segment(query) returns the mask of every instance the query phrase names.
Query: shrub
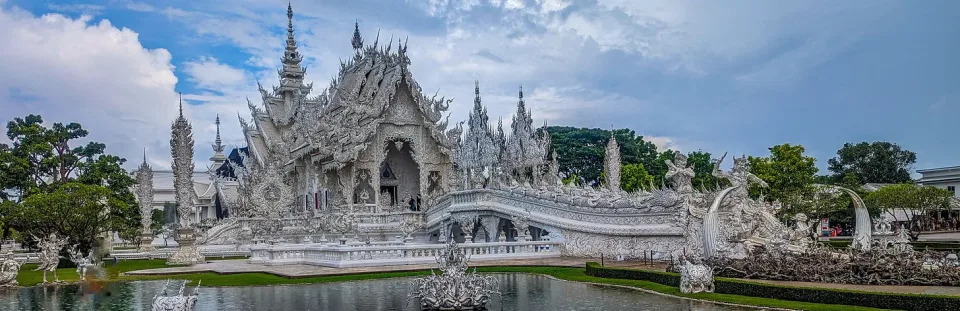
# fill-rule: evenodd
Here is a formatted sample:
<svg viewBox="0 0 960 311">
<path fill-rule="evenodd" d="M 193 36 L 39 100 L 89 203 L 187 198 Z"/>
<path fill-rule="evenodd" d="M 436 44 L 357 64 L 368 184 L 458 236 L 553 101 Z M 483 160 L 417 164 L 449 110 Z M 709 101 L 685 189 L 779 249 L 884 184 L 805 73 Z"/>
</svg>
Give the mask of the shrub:
<svg viewBox="0 0 960 311">
<path fill-rule="evenodd" d="M 888 309 L 916 310 L 921 311 L 960 310 L 960 297 L 912 294 L 884 293 L 845 290 L 826 288 L 796 287 L 759 283 L 727 278 L 715 278 L 715 292 L 717 293 L 816 303 L 850 305 Z M 678 286 L 680 279 L 679 274 L 666 272 L 648 271 L 633 269 L 604 267 L 595 262 L 588 262 L 586 266 L 586 274 L 591 276 L 609 278 L 644 280 L 671 286 Z"/>
</svg>

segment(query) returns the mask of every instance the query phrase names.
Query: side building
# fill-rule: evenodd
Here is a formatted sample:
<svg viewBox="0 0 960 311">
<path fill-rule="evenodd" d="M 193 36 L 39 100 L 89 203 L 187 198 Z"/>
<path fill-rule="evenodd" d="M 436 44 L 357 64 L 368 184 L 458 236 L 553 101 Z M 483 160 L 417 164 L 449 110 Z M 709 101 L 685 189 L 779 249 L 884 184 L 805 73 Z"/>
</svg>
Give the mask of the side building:
<svg viewBox="0 0 960 311">
<path fill-rule="evenodd" d="M 960 188 L 960 166 L 950 166 L 952 167 L 947 167 L 924 169 L 917 170 L 917 172 L 923 176 L 918 181 L 918 185 L 931 186 L 948 190 L 956 197 L 960 197 L 958 195 L 957 188 Z"/>
</svg>

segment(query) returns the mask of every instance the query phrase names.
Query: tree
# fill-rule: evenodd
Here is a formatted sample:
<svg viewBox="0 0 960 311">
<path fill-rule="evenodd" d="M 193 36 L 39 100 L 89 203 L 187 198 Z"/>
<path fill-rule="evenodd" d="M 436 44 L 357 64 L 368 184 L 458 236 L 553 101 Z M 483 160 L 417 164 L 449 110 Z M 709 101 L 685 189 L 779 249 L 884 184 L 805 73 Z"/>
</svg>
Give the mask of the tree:
<svg viewBox="0 0 960 311">
<path fill-rule="evenodd" d="M 51 233 L 55 233 L 68 237 L 71 243 L 79 244 L 81 250 L 86 251 L 91 249 L 97 237 L 103 232 L 110 228 L 110 209 L 115 208 L 124 203 L 112 196 L 110 190 L 102 186 L 88 185 L 77 182 L 66 182 L 56 187 L 53 191 L 46 193 L 36 193 L 28 197 L 13 212 L 12 216 L 14 225 L 26 236 L 44 237 Z"/>
<path fill-rule="evenodd" d="M 572 174 L 579 176 L 587 185 L 599 185 L 602 181 L 600 177 L 603 170 L 603 159 L 606 145 L 612 133 L 607 130 L 556 126 L 546 128 L 551 136 L 552 149 L 557 152 L 560 175 L 568 177 Z M 651 176 L 663 176 L 666 171 L 666 165 L 658 160 L 660 155 L 652 142 L 646 141 L 632 130 L 626 129 L 620 129 L 611 131 L 620 146 L 621 161 L 624 165 L 629 164 L 642 164 Z M 654 181 L 659 183 L 659 179 Z"/>
<path fill-rule="evenodd" d="M 800 145 L 781 144 L 769 148 L 771 155 L 767 157 L 748 157 L 748 162 L 750 166 L 750 172 L 765 181 L 770 187 L 763 189 L 756 185 L 750 187 L 751 196 L 757 197 L 764 192 L 764 199 L 768 201 L 779 201 L 785 206 L 780 215 L 789 216 L 799 212 L 808 212 L 811 208 L 809 204 L 804 203 L 805 198 L 811 197 L 815 190 L 812 186 L 815 180 L 815 175 L 818 170 L 815 165 L 815 157 L 804 156 L 805 148 Z"/>
<path fill-rule="evenodd" d="M 70 142 L 87 136 L 88 132 L 76 123 L 63 124 L 55 122 L 51 128 L 47 128 L 42 125 L 43 119 L 38 115 L 29 115 L 24 118 L 16 118 L 7 125 L 7 137 L 13 142 L 12 147 L 4 145 L 0 147 L 2 166 L 6 168 L 0 172 L 5 176 L 0 179 L 0 187 L 9 192 L 19 201 L 36 191 L 42 191 L 53 184 L 64 182 L 75 176 L 75 170 L 86 161 L 102 154 L 105 148 L 103 143 L 91 142 L 71 149 Z"/>
<path fill-rule="evenodd" d="M 653 183 L 654 179 L 644 168 L 643 164 L 638 163 L 636 164 L 627 164 L 622 167 L 621 176 L 621 189 L 630 192 L 636 191 L 642 189 L 649 190 L 651 184 Z"/>
<path fill-rule="evenodd" d="M 134 197 L 130 190 L 136 181 L 121 167 L 125 159 L 104 153 L 105 145 L 97 142 L 88 142 L 75 148 L 76 141 L 87 136 L 88 132 L 76 123 L 54 123 L 49 128 L 43 125 L 43 119 L 37 115 L 29 115 L 23 118 L 16 118 L 7 124 L 7 136 L 11 141 L 10 145 L 0 143 L 0 201 L 18 203 L 13 205 L 9 227 L 30 237 L 28 233 L 45 233 L 56 232 L 66 236 L 74 242 L 84 243 L 84 247 L 90 246 L 85 241 L 95 237 L 74 235 L 90 233 L 55 223 L 40 223 L 16 217 L 70 215 L 74 208 L 54 200 L 74 200 L 65 202 L 85 202 L 91 196 L 100 196 L 102 200 L 95 204 L 89 203 L 81 208 L 102 208 L 106 217 L 93 228 L 101 230 L 93 235 L 112 230 L 128 236 L 130 226 L 138 227 L 140 218 Z M 37 210 L 44 210 L 52 215 L 37 215 Z M 49 221 L 57 220 L 53 218 L 43 218 Z"/>
<path fill-rule="evenodd" d="M 907 222 L 914 240 L 924 228 L 928 225 L 931 218 L 931 212 L 941 211 L 950 208 L 950 201 L 953 194 L 946 190 L 928 186 L 918 186 L 911 184 L 897 184 L 884 187 L 868 194 L 864 199 L 866 204 L 879 209 L 888 214 L 897 222 Z M 897 213 L 898 210 L 904 212 L 909 219 L 900 219 Z"/>
<path fill-rule="evenodd" d="M 843 180 L 846 175 L 855 174 L 861 183 L 903 183 L 911 181 L 909 169 L 916 161 L 916 153 L 902 148 L 894 143 L 878 141 L 871 143 L 863 142 L 856 144 L 847 143 L 836 152 L 838 156 L 828 160 L 829 169 L 833 174 L 834 179 Z"/>
</svg>

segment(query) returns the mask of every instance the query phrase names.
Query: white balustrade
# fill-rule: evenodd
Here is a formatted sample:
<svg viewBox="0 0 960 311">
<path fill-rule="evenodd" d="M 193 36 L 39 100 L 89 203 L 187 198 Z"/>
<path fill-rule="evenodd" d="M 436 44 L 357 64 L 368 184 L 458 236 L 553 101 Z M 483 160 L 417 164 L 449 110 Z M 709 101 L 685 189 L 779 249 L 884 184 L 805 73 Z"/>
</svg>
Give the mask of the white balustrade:
<svg viewBox="0 0 960 311">
<path fill-rule="evenodd" d="M 341 268 L 346 267 L 419 264 L 433 263 L 437 254 L 446 245 L 440 244 L 361 245 L 287 244 L 278 245 L 255 245 L 250 247 L 251 251 L 250 263 L 277 265 L 304 264 Z M 516 242 L 467 243 L 459 246 L 474 261 L 560 257 L 559 243 L 552 241 L 524 241 Z"/>
</svg>

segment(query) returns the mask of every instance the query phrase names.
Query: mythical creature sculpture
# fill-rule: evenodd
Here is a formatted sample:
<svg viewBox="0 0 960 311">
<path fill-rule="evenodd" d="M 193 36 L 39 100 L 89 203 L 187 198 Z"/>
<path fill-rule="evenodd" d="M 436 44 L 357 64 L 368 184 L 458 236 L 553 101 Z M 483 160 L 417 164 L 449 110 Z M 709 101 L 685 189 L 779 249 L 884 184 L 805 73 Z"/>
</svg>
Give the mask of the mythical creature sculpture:
<svg viewBox="0 0 960 311">
<path fill-rule="evenodd" d="M 401 218 L 399 226 L 400 231 L 404 234 L 404 243 L 409 242 L 413 240 L 411 234 L 420 230 L 424 229 L 425 223 L 421 215 L 417 215 L 414 217 L 405 217 Z"/>
<path fill-rule="evenodd" d="M 357 221 L 353 213 L 344 210 L 339 213 L 335 214 L 331 214 L 327 219 L 327 227 L 331 232 L 339 234 L 341 236 L 341 240 L 345 240 L 345 235 L 350 232 L 356 230 Z"/>
<path fill-rule="evenodd" d="M 55 233 L 51 233 L 46 239 L 39 239 L 40 252 L 38 254 L 40 258 L 40 263 L 34 271 L 43 271 L 43 282 L 44 284 L 48 283 L 47 276 L 47 272 L 52 272 L 54 277 L 54 283 L 60 283 L 56 273 L 56 268 L 59 262 L 60 257 L 59 252 L 66 245 L 67 241 L 61 238 Z M 35 236 L 34 239 L 38 239 Z"/>
<path fill-rule="evenodd" d="M 169 280 L 164 286 L 164 290 L 153 297 L 152 307 L 152 311 L 192 311 L 194 308 L 198 299 L 199 282 L 191 294 L 187 295 L 184 295 L 184 288 L 187 282 L 188 281 L 183 282 L 177 295 L 175 296 L 169 296 L 167 292 L 167 287 Z"/>
<path fill-rule="evenodd" d="M 727 196 L 736 206 L 748 197 L 747 189 L 750 183 L 755 183 L 767 188 L 767 183 L 755 175 L 749 172 L 749 164 L 746 157 L 734 158 L 734 164 L 732 170 L 728 173 L 724 172 L 720 169 L 720 165 L 725 157 L 725 155 L 714 164 L 713 176 L 730 181 L 732 185 L 735 189 Z"/>
<path fill-rule="evenodd" d="M 685 258 L 682 258 L 679 267 L 681 278 L 679 288 L 682 293 L 689 293 L 710 292 L 714 292 L 714 285 L 713 272 L 712 268 L 706 265 L 693 263 Z"/>
<path fill-rule="evenodd" d="M 530 231 L 529 228 L 529 224 L 531 213 L 529 210 L 525 210 L 517 215 L 511 216 L 511 221 L 514 225 L 516 232 L 517 240 L 520 241 L 524 239 L 529 239 L 529 235 Z"/>
<path fill-rule="evenodd" d="M 13 252 L 9 251 L 0 258 L 0 288 L 5 287 L 13 287 L 18 285 L 17 278 L 20 269 L 21 263 L 13 258 Z"/>
<path fill-rule="evenodd" d="M 74 245 L 71 249 L 68 250 L 69 255 L 69 259 L 76 265 L 76 272 L 78 273 L 80 281 L 85 281 L 85 277 L 87 273 L 88 268 L 94 266 L 92 252 L 89 255 L 85 256 L 83 254 L 79 249 L 78 245 Z"/>
<path fill-rule="evenodd" d="M 911 240 L 909 234 L 909 229 L 906 228 L 906 226 L 901 225 L 897 233 L 897 237 L 893 240 L 892 245 L 892 252 L 899 253 L 909 253 L 914 251 L 913 246 L 910 244 Z"/>
<path fill-rule="evenodd" d="M 681 153 L 677 153 L 673 161 L 664 161 L 668 167 L 668 170 L 665 177 L 672 182 L 674 190 L 681 194 L 689 194 L 694 192 L 692 184 L 692 180 L 695 175 L 695 173 L 693 169 L 687 166 L 687 156 Z"/>
<path fill-rule="evenodd" d="M 414 283 L 408 298 L 416 298 L 420 300 L 421 308 L 425 310 L 472 310 L 483 309 L 490 300 L 490 295 L 500 295 L 498 289 L 499 285 L 495 276 L 478 275 L 475 271 L 467 273 L 468 259 L 464 251 L 460 249 L 454 240 L 450 239 L 445 248 L 439 252 L 437 259 L 438 268 L 443 273 L 437 274 L 432 271 L 430 276 L 416 279 Z"/>
<path fill-rule="evenodd" d="M 804 247 L 813 242 L 812 235 L 814 233 L 815 225 L 814 227 L 815 220 L 808 220 L 808 217 L 802 213 L 798 213 L 791 218 L 795 221 L 793 230 L 790 235 L 790 243 Z"/>
</svg>

